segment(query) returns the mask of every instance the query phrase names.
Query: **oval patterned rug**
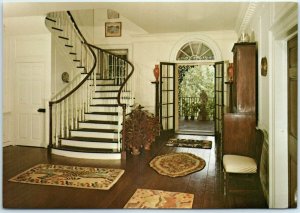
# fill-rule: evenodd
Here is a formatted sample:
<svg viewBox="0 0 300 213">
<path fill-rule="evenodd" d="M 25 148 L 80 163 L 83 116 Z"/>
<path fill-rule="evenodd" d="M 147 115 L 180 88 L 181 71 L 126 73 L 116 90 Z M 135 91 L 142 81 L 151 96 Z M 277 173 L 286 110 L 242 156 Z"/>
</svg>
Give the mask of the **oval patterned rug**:
<svg viewBox="0 0 300 213">
<path fill-rule="evenodd" d="M 202 170 L 205 167 L 206 163 L 203 159 L 193 154 L 189 153 L 170 153 L 163 155 L 157 156 L 149 163 L 152 168 L 156 170 L 159 174 L 164 175 L 166 175 L 172 177 L 184 176 L 194 172 Z"/>
</svg>

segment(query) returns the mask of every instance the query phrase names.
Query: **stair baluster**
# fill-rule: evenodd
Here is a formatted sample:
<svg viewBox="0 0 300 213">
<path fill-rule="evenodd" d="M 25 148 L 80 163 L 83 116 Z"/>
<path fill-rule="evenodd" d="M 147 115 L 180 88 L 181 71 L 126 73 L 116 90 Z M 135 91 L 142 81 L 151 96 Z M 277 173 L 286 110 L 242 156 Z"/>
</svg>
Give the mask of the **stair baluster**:
<svg viewBox="0 0 300 213">
<path fill-rule="evenodd" d="M 130 106 L 134 100 L 132 93 L 133 83 L 131 77 L 134 70 L 132 63 L 96 46 L 87 43 L 76 24 L 70 12 L 60 12 L 56 13 L 50 13 L 47 17 L 56 21 L 46 21 L 46 26 L 49 22 L 49 29 L 53 31 L 62 46 L 67 49 L 66 55 L 75 66 L 74 69 L 76 68 L 81 70 L 79 74 L 73 74 L 74 77 L 62 91 L 55 95 L 49 104 L 50 112 L 50 132 L 49 149 L 65 149 L 69 146 L 67 140 L 73 141 L 76 145 L 81 141 L 76 141 L 74 135 L 78 135 L 79 132 L 85 130 L 97 135 L 99 131 L 111 138 L 111 143 L 117 141 L 117 146 L 113 146 L 106 141 L 103 146 L 111 147 L 118 152 L 125 151 L 124 146 L 124 142 L 120 133 L 126 126 L 122 126 L 126 113 L 130 113 Z M 91 146 L 91 141 L 101 141 L 101 139 L 93 138 L 95 139 L 85 142 Z M 50 25 L 54 26 L 62 30 L 53 29 Z M 129 66 L 131 69 L 129 74 L 128 70 Z M 104 121 L 99 120 L 100 116 Z M 91 126 L 97 129 L 91 129 Z M 102 129 L 96 126 L 101 126 Z"/>
</svg>

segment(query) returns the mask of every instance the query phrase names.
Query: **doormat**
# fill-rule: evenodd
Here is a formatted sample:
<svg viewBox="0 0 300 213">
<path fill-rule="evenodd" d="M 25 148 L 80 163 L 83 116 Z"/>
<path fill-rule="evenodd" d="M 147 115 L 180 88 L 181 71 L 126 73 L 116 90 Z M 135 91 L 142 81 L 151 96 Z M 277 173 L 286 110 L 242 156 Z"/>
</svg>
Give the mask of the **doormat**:
<svg viewBox="0 0 300 213">
<path fill-rule="evenodd" d="M 208 140 L 198 140 L 184 139 L 180 139 L 172 138 L 174 139 L 170 139 L 166 144 L 166 146 L 175 147 L 183 147 L 194 148 L 211 149 L 212 147 L 212 141 Z"/>
<path fill-rule="evenodd" d="M 35 166 L 10 179 L 9 181 L 16 182 L 32 184 L 49 185 L 70 187 L 81 188 L 93 189 L 106 190 L 110 189 L 118 180 L 125 171 L 121 169 L 101 168 L 84 167 L 74 166 L 56 165 L 48 164 L 39 164 Z"/>
<path fill-rule="evenodd" d="M 203 159 L 193 154 L 189 153 L 169 153 L 169 154 L 158 156 L 151 160 L 150 165 L 150 166 L 160 174 L 172 177 L 184 176 L 194 172 L 202 170 L 205 167 L 206 163 Z"/>
<path fill-rule="evenodd" d="M 195 195 L 191 194 L 178 192 L 172 192 L 159 190 L 143 189 L 137 189 L 136 191 L 124 207 L 125 208 L 192 208 L 193 200 Z"/>
</svg>

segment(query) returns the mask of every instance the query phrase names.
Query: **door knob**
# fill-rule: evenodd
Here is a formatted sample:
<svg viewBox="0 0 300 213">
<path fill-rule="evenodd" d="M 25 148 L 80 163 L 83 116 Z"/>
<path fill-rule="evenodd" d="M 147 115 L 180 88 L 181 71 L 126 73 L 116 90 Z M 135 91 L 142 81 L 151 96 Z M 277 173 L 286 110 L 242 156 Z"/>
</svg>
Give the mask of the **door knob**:
<svg viewBox="0 0 300 213">
<path fill-rule="evenodd" d="M 38 112 L 42 112 L 45 113 L 46 111 L 46 109 L 44 108 L 40 108 L 36 111 Z"/>
</svg>

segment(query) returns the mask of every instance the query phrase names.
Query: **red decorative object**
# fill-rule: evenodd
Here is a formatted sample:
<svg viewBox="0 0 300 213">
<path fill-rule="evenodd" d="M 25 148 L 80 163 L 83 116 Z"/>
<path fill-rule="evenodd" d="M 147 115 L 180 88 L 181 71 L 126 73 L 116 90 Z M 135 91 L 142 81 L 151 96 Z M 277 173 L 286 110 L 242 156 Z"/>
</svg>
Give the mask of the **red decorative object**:
<svg viewBox="0 0 300 213">
<path fill-rule="evenodd" d="M 160 74 L 159 71 L 159 67 L 158 66 L 160 65 L 155 65 L 155 67 L 153 71 L 156 81 L 158 81 L 159 75 Z"/>
<path fill-rule="evenodd" d="M 229 63 L 229 66 L 227 70 L 228 78 L 228 80 L 229 82 L 233 82 L 233 76 L 234 72 L 233 63 Z"/>
</svg>

